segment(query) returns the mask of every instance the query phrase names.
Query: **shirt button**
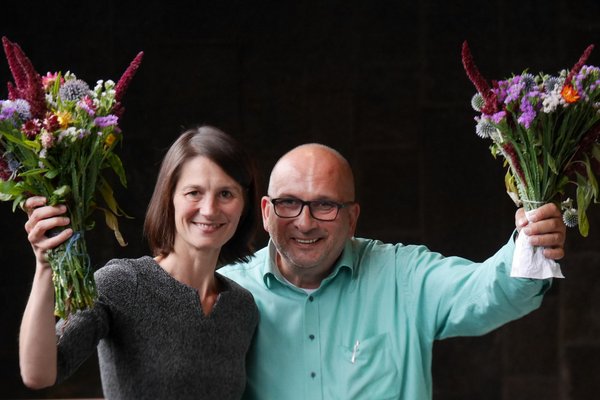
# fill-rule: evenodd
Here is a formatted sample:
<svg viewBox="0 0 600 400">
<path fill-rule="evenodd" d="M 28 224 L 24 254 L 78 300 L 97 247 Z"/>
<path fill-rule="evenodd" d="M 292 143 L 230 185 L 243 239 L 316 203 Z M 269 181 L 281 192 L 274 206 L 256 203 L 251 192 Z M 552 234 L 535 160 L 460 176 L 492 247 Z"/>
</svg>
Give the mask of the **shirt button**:
<svg viewBox="0 0 600 400">
<path fill-rule="evenodd" d="M 315 378 L 316 377 L 316 373 L 315 372 L 311 372 L 310 376 L 312 377 L 310 378 Z"/>
<path fill-rule="evenodd" d="M 312 334 L 310 334 L 309 337 L 310 340 L 314 340 L 315 338 L 316 337 Z"/>
<path fill-rule="evenodd" d="M 309 296 L 308 298 L 310 302 L 313 302 L 314 301 L 314 297 L 313 296 Z"/>
</svg>

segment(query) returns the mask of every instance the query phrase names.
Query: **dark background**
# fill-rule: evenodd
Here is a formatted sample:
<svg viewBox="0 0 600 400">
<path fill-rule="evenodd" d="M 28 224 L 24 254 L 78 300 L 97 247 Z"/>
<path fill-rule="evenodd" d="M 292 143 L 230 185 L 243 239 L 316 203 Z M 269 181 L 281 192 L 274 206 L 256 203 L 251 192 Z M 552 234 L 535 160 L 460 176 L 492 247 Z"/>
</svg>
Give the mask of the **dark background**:
<svg viewBox="0 0 600 400">
<path fill-rule="evenodd" d="M 120 221 L 129 246 L 121 249 L 101 221 L 87 237 L 95 268 L 114 257 L 135 257 L 148 253 L 141 231 L 143 218 L 163 153 L 183 128 L 202 123 L 217 125 L 240 140 L 257 159 L 265 182 L 275 159 L 297 144 L 317 141 L 334 147 L 347 156 L 355 171 L 362 211 L 357 234 L 386 241 L 424 244 L 441 253 L 482 260 L 506 242 L 513 228 L 515 207 L 504 191 L 502 162 L 491 157 L 488 142 L 476 137 L 470 99 L 475 90 L 463 72 L 459 48 L 467 38 L 480 69 L 488 79 L 503 79 L 526 68 L 551 73 L 572 66 L 589 43 L 600 45 L 600 4 L 597 0 L 477 1 L 260 1 L 147 1 L 132 3 L 110 0 L 99 2 L 70 1 L 3 3 L 0 34 L 21 45 L 40 73 L 70 70 L 93 86 L 97 79 L 118 79 L 138 51 L 145 51 L 145 59 L 125 98 L 126 111 L 121 123 L 125 135 L 121 153 L 129 181 L 128 190 L 115 188 L 122 207 L 136 219 Z M 433 368 L 434 399 L 594 399 L 600 397 L 600 206 L 590 208 L 591 235 L 583 240 L 575 230 L 569 231 L 566 258 L 561 262 L 566 279 L 555 282 L 539 311 L 482 337 L 453 339 L 435 343 Z M 18 329 L 34 270 L 34 260 L 23 229 L 25 215 L 0 204 L 1 231 L 0 316 L 2 323 L 0 357 L 0 398 L 101 397 L 96 361 L 92 358 L 70 381 L 49 390 L 28 391 L 19 380 L 17 345 Z M 1 56 L 0 82 L 11 80 L 7 64 Z M 600 51 L 598 47 L 587 63 L 600 65 Z M 257 244 L 266 243 L 264 233 Z"/>
</svg>

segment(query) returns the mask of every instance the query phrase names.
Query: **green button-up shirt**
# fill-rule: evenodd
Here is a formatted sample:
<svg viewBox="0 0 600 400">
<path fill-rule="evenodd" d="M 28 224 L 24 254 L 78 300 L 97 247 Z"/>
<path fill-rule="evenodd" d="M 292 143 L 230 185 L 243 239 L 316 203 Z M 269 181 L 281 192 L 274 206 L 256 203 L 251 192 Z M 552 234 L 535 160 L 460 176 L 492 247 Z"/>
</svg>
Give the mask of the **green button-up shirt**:
<svg viewBox="0 0 600 400">
<path fill-rule="evenodd" d="M 355 238 L 347 241 L 343 252 L 330 274 L 315 292 L 309 294 L 287 282 L 275 266 L 274 247 L 271 243 L 248 263 L 224 267 L 218 271 L 252 291 L 260 312 L 260 320 L 248 360 L 248 381 L 245 398 L 265 400 L 326 399 L 400 399 L 411 400 L 430 399 L 432 395 L 431 365 L 433 340 L 449 337 L 484 334 L 539 307 L 544 292 L 549 286 L 549 281 L 509 278 L 514 245 L 512 240 L 485 262 L 477 263 L 458 257 L 445 257 L 422 246 L 391 245 L 372 240 Z"/>
</svg>

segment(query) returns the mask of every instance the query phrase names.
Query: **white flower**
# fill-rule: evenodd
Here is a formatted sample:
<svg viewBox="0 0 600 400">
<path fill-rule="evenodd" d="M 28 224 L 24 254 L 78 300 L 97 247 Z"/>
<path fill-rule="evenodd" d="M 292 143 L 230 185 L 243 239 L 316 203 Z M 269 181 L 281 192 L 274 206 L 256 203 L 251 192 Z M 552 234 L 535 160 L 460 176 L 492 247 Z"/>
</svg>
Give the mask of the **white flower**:
<svg viewBox="0 0 600 400">
<path fill-rule="evenodd" d="M 543 109 L 541 110 L 545 113 L 551 113 L 555 111 L 558 106 L 565 106 L 565 101 L 561 94 L 561 86 L 556 85 L 553 90 L 546 95 L 542 102 Z"/>
<path fill-rule="evenodd" d="M 99 80 L 96 82 L 96 86 L 95 86 L 93 91 L 98 93 L 98 92 L 102 91 L 103 85 L 103 80 Z"/>
</svg>

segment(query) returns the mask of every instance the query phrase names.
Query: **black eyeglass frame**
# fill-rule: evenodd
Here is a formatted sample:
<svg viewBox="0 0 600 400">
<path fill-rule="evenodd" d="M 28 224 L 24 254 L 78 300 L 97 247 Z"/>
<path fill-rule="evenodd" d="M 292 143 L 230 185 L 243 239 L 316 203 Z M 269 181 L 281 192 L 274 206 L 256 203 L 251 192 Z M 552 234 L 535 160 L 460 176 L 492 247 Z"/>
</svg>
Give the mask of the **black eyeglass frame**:
<svg viewBox="0 0 600 400">
<path fill-rule="evenodd" d="M 336 220 L 340 210 L 349 206 L 355 203 L 354 201 L 345 202 L 341 203 L 329 200 L 322 200 L 306 201 L 296 198 L 292 197 L 272 198 L 270 196 L 270 202 L 272 203 L 275 214 L 280 218 L 291 219 L 300 216 L 305 206 L 308 206 L 309 212 L 312 218 L 316 220 L 326 222 L 330 222 Z M 336 208 L 335 214 L 333 218 L 327 219 L 320 218 L 315 216 L 313 212 L 312 205 L 318 203 L 326 203 L 330 204 Z M 301 205 L 297 214 L 293 216 L 284 216 L 280 215 L 277 211 L 277 205 L 284 201 L 295 201 L 300 203 Z"/>
</svg>

